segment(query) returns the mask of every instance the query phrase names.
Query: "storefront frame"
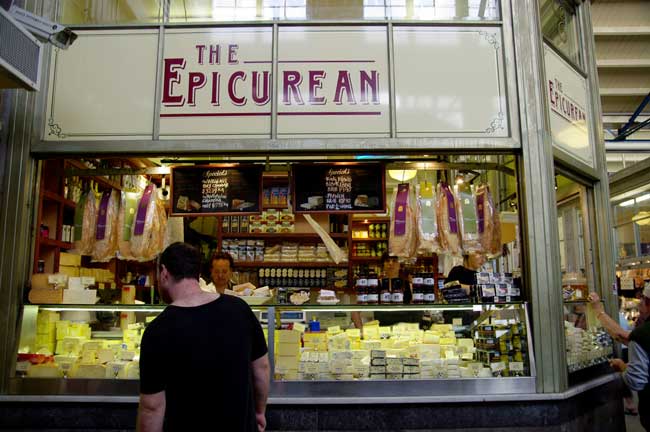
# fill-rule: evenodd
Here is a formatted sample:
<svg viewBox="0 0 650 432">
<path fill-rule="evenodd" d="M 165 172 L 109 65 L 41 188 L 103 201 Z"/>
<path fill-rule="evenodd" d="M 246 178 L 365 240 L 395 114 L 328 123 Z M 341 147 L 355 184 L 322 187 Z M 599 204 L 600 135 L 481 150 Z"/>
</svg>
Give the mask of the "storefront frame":
<svg viewBox="0 0 650 432">
<path fill-rule="evenodd" d="M 587 60 L 586 68 L 591 102 L 594 109 L 590 110 L 591 132 L 597 147 L 596 169 L 591 169 L 570 157 L 553 151 L 548 130 L 548 114 L 543 83 L 544 69 L 538 7 L 536 0 L 516 1 L 503 0 L 501 4 L 502 20 L 476 23 L 443 21 L 430 23 L 408 23 L 408 25 L 447 26 L 501 26 L 503 35 L 505 63 L 510 77 L 508 96 L 511 137 L 498 139 L 428 138 L 229 140 L 229 144 L 217 149 L 221 154 L 255 153 L 323 153 L 346 152 L 362 149 L 374 152 L 417 152 L 425 149 L 432 152 L 473 153 L 515 152 L 521 170 L 519 187 L 522 206 L 523 258 L 531 294 L 531 306 L 537 368 L 537 392 L 554 393 L 567 390 L 567 379 L 560 295 L 559 244 L 554 221 L 557 217 L 553 184 L 554 160 L 559 160 L 591 181 L 600 180 L 594 184 L 598 237 L 594 260 L 606 269 L 600 276 L 600 291 L 612 306 L 613 299 L 607 295 L 613 261 L 607 257 L 611 252 L 606 246 L 611 235 L 609 228 L 609 206 L 605 167 L 604 147 L 601 132 L 597 79 L 593 56 L 593 38 L 589 23 L 590 11 L 589 2 L 577 7 L 583 41 L 583 58 Z M 50 142 L 41 140 L 45 109 L 45 90 L 36 97 L 28 95 L 25 102 L 26 122 L 21 131 L 30 133 L 20 142 L 15 132 L 12 144 L 22 152 L 15 162 L 26 182 L 15 190 L 15 196 L 23 197 L 33 189 L 35 158 L 89 155 L 111 155 L 127 153 L 137 155 L 186 154 L 206 154 L 215 152 L 215 140 L 158 141 L 155 125 L 153 139 L 144 141 Z M 17 263 L 17 272 L 6 281 L 13 295 L 2 299 L 2 306 L 11 312 L 2 330 L 8 342 L 2 352 L 3 385 L 0 389 L 5 390 L 7 377 L 15 360 L 15 330 L 13 322 L 20 304 L 22 281 L 26 280 L 29 273 L 30 253 L 29 218 L 16 214 L 12 220 L 19 229 L 5 237 L 14 238 L 13 244 L 23 245 L 24 265 Z M 158 53 L 162 52 L 164 27 L 187 27 L 187 25 L 161 24 L 137 28 L 159 28 Z M 273 23 L 274 34 L 281 25 L 331 25 L 340 23 L 306 21 L 302 22 Z M 56 5 L 49 2 L 44 5 L 44 15 L 54 16 Z M 12 252 L 6 249 L 2 260 L 6 267 Z M 380 21 L 389 28 L 403 23 L 396 21 Z M 368 20 L 343 24 L 371 25 Z M 161 84 L 158 78 L 156 97 L 160 98 Z M 238 21 L 223 26 L 241 26 L 246 24 Z M 14 104 L 14 110 L 19 109 L 20 104 Z M 395 130 L 393 116 L 391 132 Z M 256 26 L 269 24 L 254 22 Z"/>
</svg>

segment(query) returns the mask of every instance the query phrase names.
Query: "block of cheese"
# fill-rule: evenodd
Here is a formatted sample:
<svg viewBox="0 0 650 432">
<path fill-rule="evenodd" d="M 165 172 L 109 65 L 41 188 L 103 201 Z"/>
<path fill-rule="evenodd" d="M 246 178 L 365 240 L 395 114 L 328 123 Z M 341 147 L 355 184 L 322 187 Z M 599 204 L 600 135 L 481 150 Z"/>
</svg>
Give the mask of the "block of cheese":
<svg viewBox="0 0 650 432">
<path fill-rule="evenodd" d="M 281 356 L 290 356 L 297 357 L 300 353 L 300 345 L 296 343 L 278 343 L 276 351 L 276 355 Z"/>
<path fill-rule="evenodd" d="M 104 349 L 99 349 L 97 352 L 97 359 L 98 363 L 105 363 L 112 362 L 114 359 L 114 355 L 113 351 L 114 350 L 102 348 Z"/>
<path fill-rule="evenodd" d="M 106 377 L 106 367 L 102 365 L 92 364 L 80 364 L 74 369 L 73 378 L 93 378 L 100 379 Z"/>
<path fill-rule="evenodd" d="M 59 378 L 63 375 L 60 369 L 56 364 L 50 363 L 46 363 L 48 364 L 30 365 L 27 370 L 27 376 L 37 378 Z"/>
<path fill-rule="evenodd" d="M 386 366 L 370 366 L 370 374 L 385 374 L 386 372 Z"/>
<path fill-rule="evenodd" d="M 350 351 L 333 351 L 331 352 L 330 353 L 330 357 L 331 361 L 342 360 L 352 360 L 354 354 Z"/>
<path fill-rule="evenodd" d="M 423 337 L 423 342 L 426 344 L 439 344 L 440 342 L 440 336 L 433 334 L 435 333 L 429 332 L 425 332 L 424 336 Z"/>
<path fill-rule="evenodd" d="M 445 337 L 440 339 L 440 345 L 455 345 L 456 343 L 456 338 Z"/>
<path fill-rule="evenodd" d="M 318 373 L 319 369 L 318 363 L 308 362 L 306 364 L 304 372 L 311 374 L 315 374 Z"/>
<path fill-rule="evenodd" d="M 386 356 L 386 351 L 384 350 L 378 350 L 375 349 L 371 350 L 371 356 L 373 359 L 376 358 L 385 358 Z"/>
<path fill-rule="evenodd" d="M 386 374 L 384 373 L 371 373 L 369 377 L 372 380 L 385 380 L 386 378 Z"/>
<path fill-rule="evenodd" d="M 379 328 L 377 327 L 365 327 L 365 325 L 363 330 L 364 338 L 369 339 L 379 339 L 380 337 Z"/>
<path fill-rule="evenodd" d="M 386 375 L 386 379 L 391 380 L 401 380 L 403 377 L 401 373 L 394 373 L 388 372 Z"/>
<path fill-rule="evenodd" d="M 297 371 L 299 366 L 299 362 L 297 357 L 293 356 L 281 356 L 276 358 L 276 362 L 275 363 L 276 369 L 280 371 L 285 370 L 293 370 Z"/>
<path fill-rule="evenodd" d="M 388 364 L 386 367 L 387 374 L 388 373 L 397 373 L 401 374 L 403 371 L 403 365 L 401 364 Z"/>
<path fill-rule="evenodd" d="M 362 340 L 360 345 L 361 349 L 366 350 L 379 350 L 381 347 L 381 341 L 379 340 Z"/>
<path fill-rule="evenodd" d="M 94 364 L 96 361 L 96 351 L 92 350 L 87 350 L 82 352 L 81 359 L 80 361 L 83 363 L 90 364 Z"/>
<path fill-rule="evenodd" d="M 348 337 L 355 338 L 359 338 L 361 337 L 361 333 L 360 329 L 347 329 L 346 328 L 345 333 Z"/>
<path fill-rule="evenodd" d="M 386 358 L 373 358 L 371 361 L 371 365 L 374 366 L 386 366 Z"/>
<path fill-rule="evenodd" d="M 300 342 L 301 334 L 300 332 L 293 330 L 279 330 L 278 340 L 281 344 L 284 343 L 298 343 Z"/>
<path fill-rule="evenodd" d="M 65 252 L 61 252 L 59 260 L 60 266 L 67 266 L 80 267 L 81 265 L 81 255 L 70 253 Z"/>
</svg>

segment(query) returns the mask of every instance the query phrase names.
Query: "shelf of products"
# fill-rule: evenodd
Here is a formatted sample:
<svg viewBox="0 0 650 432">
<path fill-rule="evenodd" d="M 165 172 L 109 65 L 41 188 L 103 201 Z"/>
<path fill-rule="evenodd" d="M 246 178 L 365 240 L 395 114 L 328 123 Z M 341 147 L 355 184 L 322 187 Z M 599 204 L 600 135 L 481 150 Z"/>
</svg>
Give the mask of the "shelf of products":
<svg viewBox="0 0 650 432">
<path fill-rule="evenodd" d="M 254 239 L 269 239 L 281 241 L 288 240 L 308 240 L 321 241 L 320 237 L 316 234 L 306 233 L 240 233 L 230 232 L 228 233 L 222 233 L 222 238 L 227 239 L 235 238 Z M 329 235 L 334 239 L 347 239 L 347 234 L 337 233 L 333 233 Z"/>
<path fill-rule="evenodd" d="M 260 261 L 256 262 L 236 261 L 235 263 L 235 267 L 242 268 L 274 267 L 278 267 L 282 268 L 289 267 L 308 268 L 313 267 L 325 268 L 329 267 L 338 268 L 347 268 L 348 266 L 347 262 L 337 264 L 333 262 L 276 262 Z"/>
<path fill-rule="evenodd" d="M 517 377 L 531 377 L 532 361 L 525 303 L 512 303 L 505 305 L 432 305 L 404 306 L 398 316 L 394 307 L 376 306 L 372 307 L 310 305 L 296 306 L 269 304 L 251 307 L 260 320 L 275 360 L 273 374 L 277 381 L 335 381 L 459 379 Z M 24 306 L 16 375 L 23 378 L 96 379 L 139 379 L 137 360 L 143 332 L 149 322 L 164 309 L 158 305 L 57 305 Z M 349 312 L 360 311 L 364 322 L 363 334 L 352 326 Z M 271 318 L 277 329 L 270 333 L 266 324 Z M 305 330 L 293 330 L 296 323 L 302 323 Z M 478 321 L 472 328 L 464 322 Z M 98 312 L 96 319 L 89 312 Z"/>
</svg>

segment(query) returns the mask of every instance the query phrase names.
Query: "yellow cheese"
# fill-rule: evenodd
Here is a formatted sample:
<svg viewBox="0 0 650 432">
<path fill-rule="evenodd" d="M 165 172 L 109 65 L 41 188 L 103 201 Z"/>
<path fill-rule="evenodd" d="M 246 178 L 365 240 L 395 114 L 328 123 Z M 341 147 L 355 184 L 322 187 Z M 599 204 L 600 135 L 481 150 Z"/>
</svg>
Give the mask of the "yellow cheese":
<svg viewBox="0 0 650 432">
<path fill-rule="evenodd" d="M 62 375 L 61 371 L 57 365 L 50 363 L 46 364 L 38 365 L 30 365 L 27 370 L 27 374 L 29 377 L 40 378 L 60 378 Z"/>
<path fill-rule="evenodd" d="M 114 355 L 113 350 L 109 349 L 101 349 L 97 351 L 97 356 L 99 364 L 100 363 L 105 363 L 112 362 L 114 358 Z"/>
<path fill-rule="evenodd" d="M 293 370 L 298 371 L 299 362 L 297 356 L 280 356 L 276 358 L 276 364 L 275 362 L 276 369 L 280 370 Z"/>
<path fill-rule="evenodd" d="M 359 338 L 361 337 L 361 333 L 360 329 L 346 329 L 345 332 L 348 336 L 348 337 L 355 338 Z"/>
<path fill-rule="evenodd" d="M 300 342 L 301 334 L 300 332 L 292 330 L 280 330 L 278 335 L 278 341 L 281 343 L 298 343 Z"/>
<path fill-rule="evenodd" d="M 279 343 L 277 347 L 276 354 L 280 356 L 293 356 L 297 358 L 300 352 L 300 345 L 295 343 Z"/>
<path fill-rule="evenodd" d="M 59 261 L 61 266 L 65 266 L 80 267 L 81 265 L 81 255 L 73 254 L 71 253 L 61 252 Z"/>
<path fill-rule="evenodd" d="M 90 364 L 79 364 L 74 370 L 73 368 L 74 373 L 73 378 L 96 378 L 98 379 L 106 377 L 106 367 L 102 365 Z"/>
<path fill-rule="evenodd" d="M 82 352 L 81 361 L 83 363 L 91 364 L 94 364 L 96 360 L 96 351 L 92 350 L 87 350 Z"/>
<path fill-rule="evenodd" d="M 60 265 L 59 268 L 59 273 L 63 274 L 69 277 L 79 277 L 80 275 L 80 271 L 79 267 L 72 266 Z"/>
</svg>

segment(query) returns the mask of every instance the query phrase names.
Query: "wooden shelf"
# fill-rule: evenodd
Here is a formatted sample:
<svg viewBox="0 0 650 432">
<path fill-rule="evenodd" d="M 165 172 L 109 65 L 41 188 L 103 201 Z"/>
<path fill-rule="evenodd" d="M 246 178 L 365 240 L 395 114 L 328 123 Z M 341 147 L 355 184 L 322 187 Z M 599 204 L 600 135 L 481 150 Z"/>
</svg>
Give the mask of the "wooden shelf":
<svg viewBox="0 0 650 432">
<path fill-rule="evenodd" d="M 66 199 L 63 197 L 53 192 L 45 190 L 43 190 L 42 193 L 43 199 L 46 200 L 52 201 L 63 204 L 67 207 L 72 208 L 76 208 L 76 204 L 74 201 Z"/>
<path fill-rule="evenodd" d="M 283 205 L 263 205 L 261 206 L 262 210 L 280 210 L 287 209 L 288 207 L 287 205 L 281 206 Z"/>
<path fill-rule="evenodd" d="M 118 190 L 122 190 L 121 185 L 107 179 L 102 176 L 86 175 L 88 176 L 79 176 L 91 179 L 100 185 L 108 188 L 112 188 Z M 75 160 L 66 160 L 66 162 L 74 168 L 84 170 L 93 170 L 87 167 L 86 165 L 79 161 Z"/>
<path fill-rule="evenodd" d="M 379 242 L 383 241 L 387 242 L 389 238 L 352 238 L 352 241 L 355 242 Z"/>
<path fill-rule="evenodd" d="M 292 239 L 299 240 L 304 239 L 311 240 L 311 239 L 320 241 L 320 235 L 313 233 L 222 233 L 222 238 L 227 239 L 233 238 L 252 239 L 266 239 L 283 240 Z M 347 239 L 347 233 L 333 233 L 329 235 L 334 239 Z"/>
<path fill-rule="evenodd" d="M 51 239 L 47 238 L 40 238 L 40 242 L 41 246 L 57 247 L 63 249 L 72 249 L 73 247 L 73 243 L 65 242 L 58 240 Z"/>
<path fill-rule="evenodd" d="M 358 262 L 379 262 L 381 261 L 381 257 L 364 257 L 352 256 L 351 259 L 351 261 Z"/>
<path fill-rule="evenodd" d="M 332 262 L 275 262 L 265 261 L 245 262 L 235 261 L 235 268 L 248 268 L 271 267 L 305 268 L 348 268 L 348 262 L 343 262 L 339 264 L 336 264 Z"/>
</svg>

